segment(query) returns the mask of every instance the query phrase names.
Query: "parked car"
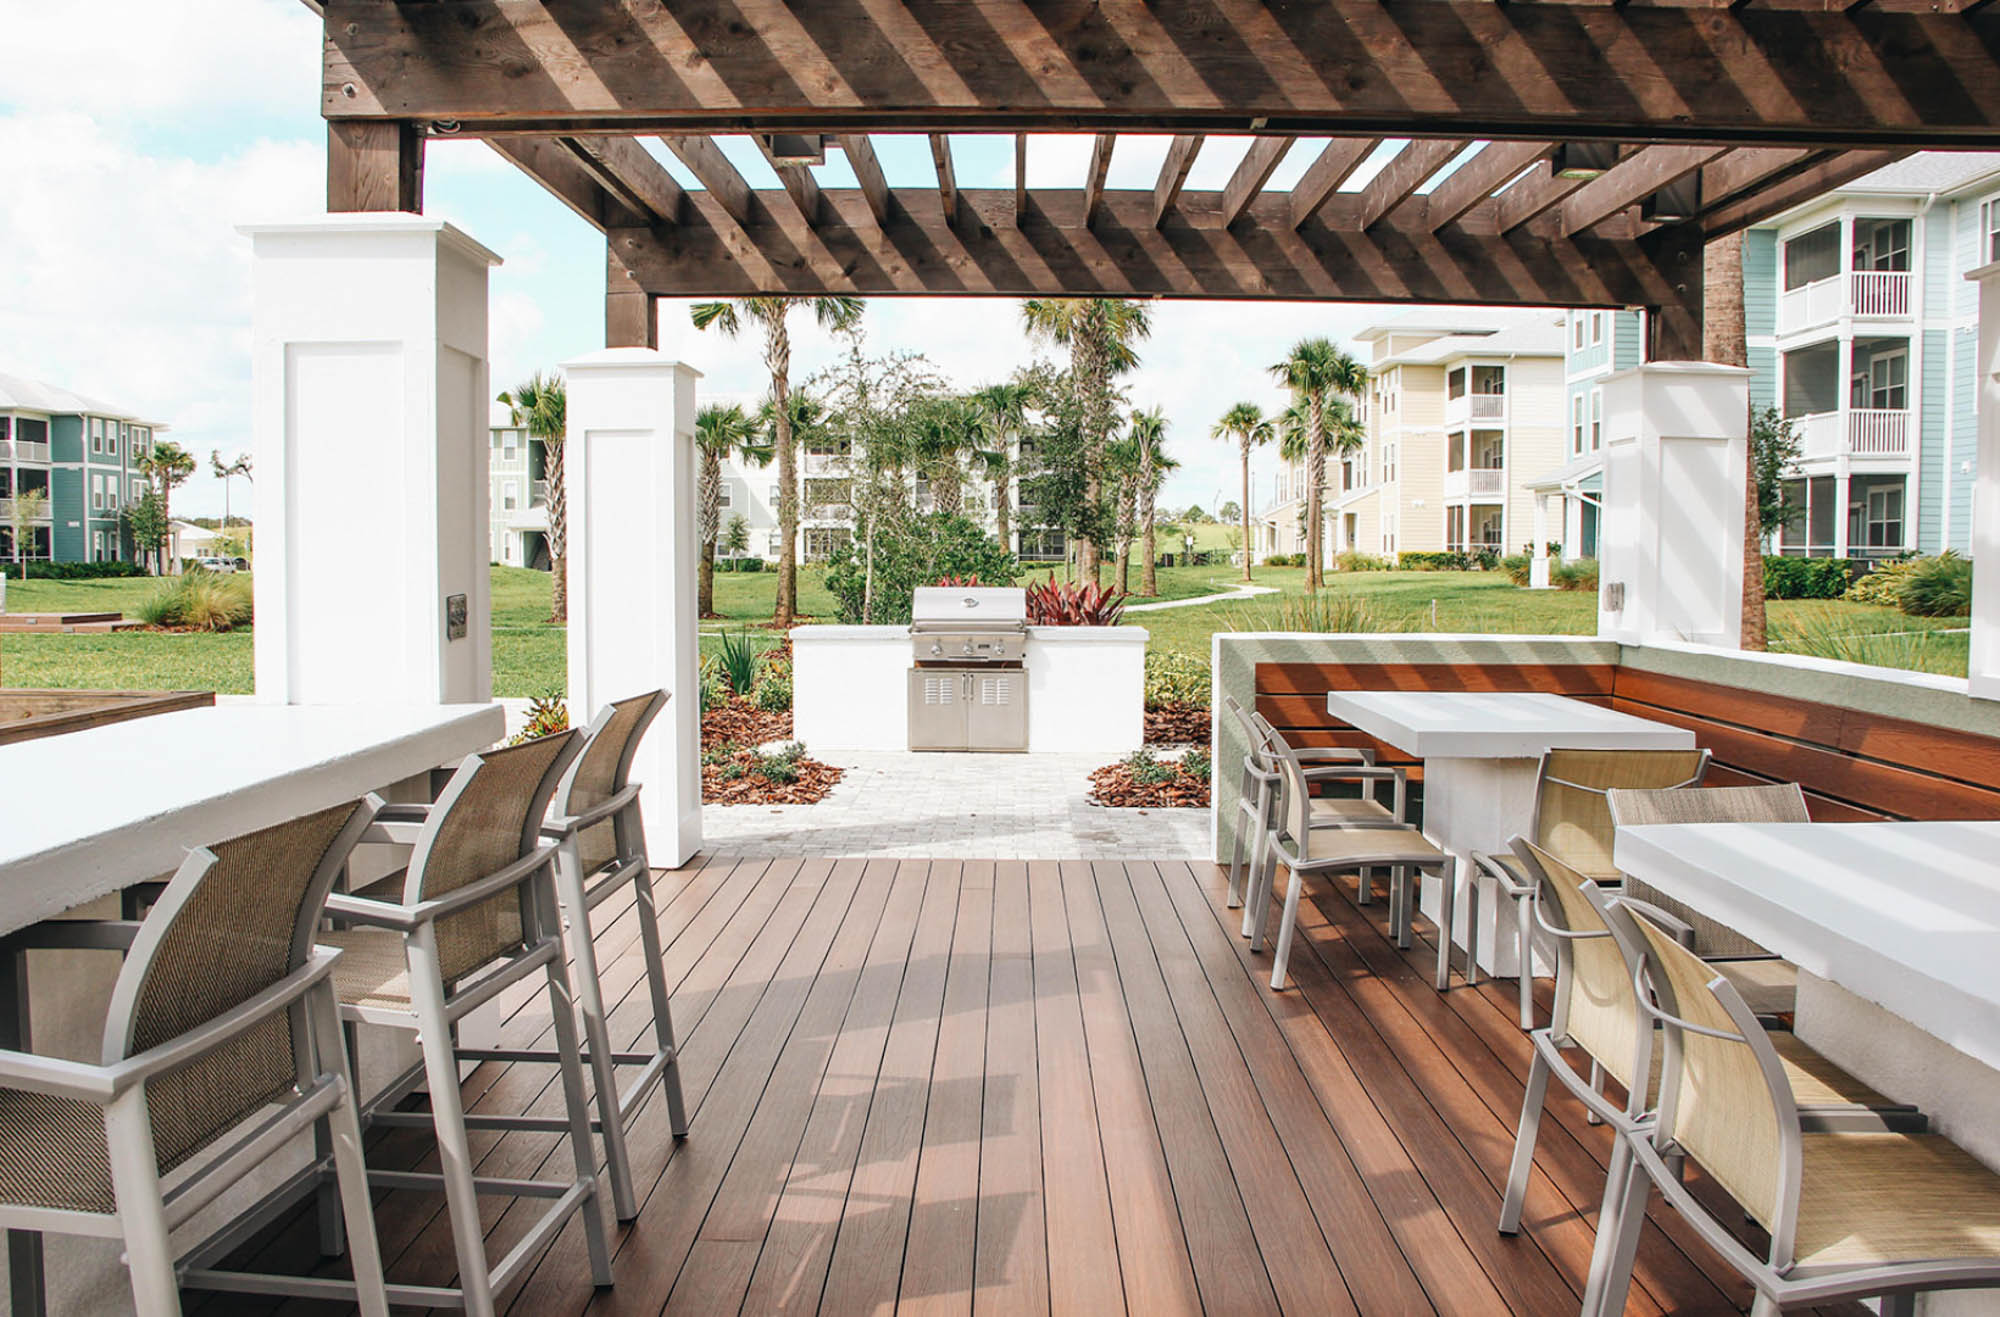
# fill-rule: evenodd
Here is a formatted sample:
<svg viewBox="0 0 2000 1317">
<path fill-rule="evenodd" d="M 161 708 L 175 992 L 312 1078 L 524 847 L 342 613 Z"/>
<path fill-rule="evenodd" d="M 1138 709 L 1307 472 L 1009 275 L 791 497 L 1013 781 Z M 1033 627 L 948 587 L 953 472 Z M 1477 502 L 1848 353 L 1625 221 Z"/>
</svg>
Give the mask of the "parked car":
<svg viewBox="0 0 2000 1317">
<path fill-rule="evenodd" d="M 192 560 L 189 565 L 193 568 L 219 574 L 235 574 L 239 569 L 237 560 L 220 557 L 203 557 Z"/>
</svg>

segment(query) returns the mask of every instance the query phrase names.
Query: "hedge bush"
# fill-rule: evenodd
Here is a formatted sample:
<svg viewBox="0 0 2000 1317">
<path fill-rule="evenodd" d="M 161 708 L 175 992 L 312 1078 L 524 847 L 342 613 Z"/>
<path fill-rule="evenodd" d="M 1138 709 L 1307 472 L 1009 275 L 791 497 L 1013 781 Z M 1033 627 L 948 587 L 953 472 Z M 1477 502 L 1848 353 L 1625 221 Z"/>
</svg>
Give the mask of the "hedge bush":
<svg viewBox="0 0 2000 1317">
<path fill-rule="evenodd" d="M 1305 563 L 1305 556 L 1302 552 L 1293 554 L 1269 554 L 1262 561 L 1262 565 L 1274 567 L 1303 567 Z"/>
<path fill-rule="evenodd" d="M 1181 651 L 1148 651 L 1145 658 L 1144 699 L 1147 710 L 1176 705 L 1208 706 L 1210 700 L 1212 676 L 1209 663 L 1199 656 Z"/>
<path fill-rule="evenodd" d="M 1400 570 L 1413 571 L 1464 571 L 1470 568 L 1471 562 L 1467 554 L 1458 552 L 1428 551 L 1401 551 L 1397 557 L 1397 565 Z"/>
<path fill-rule="evenodd" d="M 1336 555 L 1335 562 L 1338 570 L 1366 572 L 1391 570 L 1394 564 L 1387 558 L 1355 550 L 1347 550 Z"/>
<path fill-rule="evenodd" d="M 46 561 L 30 561 L 24 564 L 8 562 L 0 565 L 11 578 L 20 579 L 23 566 L 28 579 L 79 580 L 136 578 L 150 575 L 145 568 L 136 563 L 119 561 L 86 562 Z"/>
<path fill-rule="evenodd" d="M 1804 599 L 1838 599 L 1845 595 L 1855 579 L 1865 568 L 1865 563 L 1850 559 L 1767 556 L 1764 560 L 1764 591 L 1767 599 L 1791 600 Z"/>
<path fill-rule="evenodd" d="M 1531 579 L 1531 558 L 1527 555 L 1509 555 L 1500 560 L 1499 568 L 1506 573 L 1513 584 L 1520 587 L 1529 586 Z"/>
<path fill-rule="evenodd" d="M 1595 593 L 1599 587 L 1599 564 L 1595 558 L 1582 558 L 1566 562 L 1552 560 L 1550 568 L 1550 584 L 1559 590 Z"/>
<path fill-rule="evenodd" d="M 1933 617 L 1953 617 L 1969 615 L 1971 608 L 1973 562 L 1949 551 L 1937 556 L 1921 560 L 1919 565 L 1912 569 L 1904 583 L 1900 598 L 1902 611 L 1912 616 Z"/>
<path fill-rule="evenodd" d="M 1867 572 L 1856 579 L 1843 596 L 1846 601 L 1866 605 L 1900 608 L 1903 588 L 1909 577 L 1925 560 L 1917 557 L 1910 557 L 1877 562 Z"/>
<path fill-rule="evenodd" d="M 970 518 L 946 513 L 934 513 L 883 520 L 874 534 L 873 585 L 869 621 L 878 624 L 908 623 L 915 589 L 946 577 L 976 577 L 990 586 L 1011 586 L 1020 570 L 1016 558 Z M 839 546 L 828 560 L 825 584 L 838 603 L 839 621 L 850 624 L 862 621 L 863 603 L 868 587 L 865 528 L 858 528 L 853 542 Z"/>
</svg>

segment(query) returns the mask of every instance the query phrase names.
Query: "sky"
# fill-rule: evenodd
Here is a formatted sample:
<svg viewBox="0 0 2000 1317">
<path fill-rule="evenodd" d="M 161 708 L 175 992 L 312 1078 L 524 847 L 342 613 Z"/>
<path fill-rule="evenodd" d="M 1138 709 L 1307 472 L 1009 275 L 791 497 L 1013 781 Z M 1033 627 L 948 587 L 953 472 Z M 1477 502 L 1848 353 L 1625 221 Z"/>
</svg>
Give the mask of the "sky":
<svg viewBox="0 0 2000 1317">
<path fill-rule="evenodd" d="M 177 514 L 220 515 L 224 489 L 206 470 L 208 454 L 251 451 L 249 243 L 236 226 L 324 213 L 325 128 L 318 114 L 319 20 L 297 0 L 94 0 L 65 5 L 0 0 L 0 254 L 0 370 L 68 388 L 163 422 L 204 469 L 174 496 Z M 425 205 L 504 257 L 491 282 L 490 350 L 495 391 L 602 345 L 603 243 L 586 224 L 479 142 L 432 140 L 426 156 Z M 1214 420 L 1240 399 L 1277 411 L 1285 400 L 1266 369 L 1304 335 L 1346 339 L 1401 309 L 1345 304 L 1158 302 L 1140 368 L 1126 380 L 1133 405 L 1165 410 L 1169 452 L 1180 464 L 1161 495 L 1163 506 L 1215 508 L 1240 494 L 1235 448 L 1209 437 Z M 1013 299 L 874 299 L 865 313 L 871 351 L 918 350 L 966 390 L 1003 379 L 1035 358 Z M 661 347 L 702 370 L 702 399 L 752 400 L 765 390 L 758 343 L 693 331 L 683 302 L 661 303 Z M 1012 186 L 1011 138 L 953 137 L 960 186 Z M 1078 186 L 1088 164 L 1090 137 L 1037 139 L 1029 159 L 1030 186 Z M 1107 184 L 1150 188 L 1169 138 L 1121 138 Z M 922 137 L 875 138 L 892 184 L 934 178 Z M 1190 189 L 1220 188 L 1248 140 L 1210 139 L 1187 182 Z M 829 361 L 836 345 L 796 316 L 795 379 Z M 753 185 L 777 184 L 747 139 L 721 143 Z M 1268 184 L 1288 187 L 1318 151 L 1301 141 Z M 825 186 L 854 186 L 837 150 L 818 174 Z M 1276 460 L 1267 450 L 1256 461 L 1256 503 L 1264 502 Z M 1359 188 L 1398 144 L 1388 142 L 1346 187 Z M 699 184 L 670 156 L 662 161 L 689 188 Z"/>
</svg>

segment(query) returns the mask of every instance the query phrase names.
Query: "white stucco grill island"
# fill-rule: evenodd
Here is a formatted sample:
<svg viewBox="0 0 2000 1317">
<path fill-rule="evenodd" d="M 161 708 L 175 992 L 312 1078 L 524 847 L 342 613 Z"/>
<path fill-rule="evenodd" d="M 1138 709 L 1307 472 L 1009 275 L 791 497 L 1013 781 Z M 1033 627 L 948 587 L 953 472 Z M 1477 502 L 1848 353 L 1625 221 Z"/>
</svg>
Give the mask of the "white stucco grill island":
<svg viewBox="0 0 2000 1317">
<path fill-rule="evenodd" d="M 1337 691 L 1327 694 L 1327 711 L 1372 737 L 1424 761 L 1423 829 L 1434 843 L 1458 856 L 1459 872 L 1481 882 L 1470 854 L 1503 850 L 1532 817 L 1539 757 L 1548 749 L 1690 749 L 1695 745 L 1693 733 L 1563 696 L 1535 693 L 1402 691 Z M 1496 934 L 1500 900 L 1478 901 L 1483 969 L 1507 977 L 1517 972 L 1514 940 Z M 1470 902 L 1460 902 L 1460 928 L 1452 930 L 1454 941 L 1463 941 L 1463 920 L 1471 918 Z M 1427 880 L 1423 906 L 1434 919 L 1439 906 Z"/>
</svg>

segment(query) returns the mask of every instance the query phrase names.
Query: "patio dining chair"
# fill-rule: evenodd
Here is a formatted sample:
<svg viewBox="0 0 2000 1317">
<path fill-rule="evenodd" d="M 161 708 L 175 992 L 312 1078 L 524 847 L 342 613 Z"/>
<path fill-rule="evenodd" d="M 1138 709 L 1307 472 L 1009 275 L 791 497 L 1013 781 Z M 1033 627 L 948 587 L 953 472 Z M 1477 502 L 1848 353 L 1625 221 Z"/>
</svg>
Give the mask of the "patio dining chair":
<svg viewBox="0 0 2000 1317">
<path fill-rule="evenodd" d="M 1539 764 L 1534 810 L 1523 834 L 1540 848 L 1560 858 L 1599 885 L 1615 885 L 1621 877 L 1612 862 L 1613 830 L 1605 793 L 1616 788 L 1668 789 L 1699 785 L 1707 770 L 1711 756 L 1707 750 L 1585 750 L 1556 748 L 1544 753 Z M 1516 853 L 1472 853 L 1477 872 L 1493 879 L 1500 897 L 1513 902 L 1515 938 L 1518 952 L 1518 995 L 1520 1024 L 1523 1031 L 1534 1028 L 1532 903 L 1537 877 L 1526 870 Z M 1496 916 L 1495 938 L 1503 936 Z"/>
<path fill-rule="evenodd" d="M 1628 875 L 1622 885 L 1625 892 L 1668 914 L 1689 930 L 1682 943 L 1726 976 L 1759 1015 L 1790 1015 L 1796 1002 L 1797 968 L 1730 928 Z M 1748 822 L 1806 823 L 1811 821 L 1801 786 L 1795 783 L 1769 785 L 1675 790 L 1612 790 L 1606 798 L 1615 826 Z"/>
<path fill-rule="evenodd" d="M 1398 826 L 1406 820 L 1408 787 L 1403 769 L 1376 765 L 1371 750 L 1335 747 L 1296 748 L 1295 752 L 1310 783 L 1344 783 L 1360 786 L 1359 796 L 1316 796 L 1311 803 L 1315 827 Z M 1250 874 L 1262 873 L 1265 847 L 1278 819 L 1279 775 L 1270 745 L 1278 733 L 1262 715 L 1247 712 L 1233 697 L 1224 696 L 1224 706 L 1246 736 L 1246 750 L 1241 769 L 1237 824 L 1230 866 L 1228 904 L 1233 908 L 1243 905 L 1245 845 L 1247 833 Z M 1377 783 L 1391 783 L 1391 805 L 1385 807 L 1376 797 Z M 1369 897 L 1365 879 L 1361 894 L 1364 904 Z M 1252 932 L 1246 917 L 1244 936 Z"/>
<path fill-rule="evenodd" d="M 1409 948 L 1421 873 L 1434 873 L 1443 883 L 1435 987 L 1441 991 L 1448 989 L 1457 880 L 1455 857 L 1432 844 L 1417 828 L 1408 825 L 1324 828 L 1313 826 L 1309 780 L 1295 749 L 1274 733 L 1269 744 L 1281 778 L 1278 824 L 1265 845 L 1264 866 L 1254 874 L 1247 917 L 1252 929 L 1252 951 L 1261 950 L 1267 929 L 1270 894 L 1276 865 L 1282 861 L 1290 874 L 1269 981 L 1274 990 L 1283 990 L 1304 878 L 1311 874 L 1382 868 L 1389 870 L 1390 934 L 1399 948 Z M 1473 982 L 1476 968 L 1469 960 L 1466 967 L 1467 983 Z"/>
<path fill-rule="evenodd" d="M 388 1312 L 352 1085 L 332 987 L 340 955 L 314 942 L 324 902 L 352 847 L 370 824 L 376 803 L 371 796 L 189 853 L 144 921 L 66 921 L 44 926 L 24 944 L 128 951 L 109 1004 L 101 1064 L 93 1065 L 14 1051 L 0 1052 L 0 1224 L 12 1229 L 122 1239 L 136 1311 L 146 1317 L 180 1312 L 179 1287 L 342 1297 L 373 1317 Z M 262 1275 L 218 1270 L 190 1257 L 201 1249 L 176 1249 L 169 1233 L 310 1129 L 335 1173 L 321 1206 L 338 1210 L 338 1223 L 322 1220 L 322 1244 L 350 1256 L 353 1280 Z"/>
<path fill-rule="evenodd" d="M 575 1012 L 554 888 L 558 846 L 540 837 L 550 798 L 582 744 L 574 730 L 469 757 L 462 762 L 418 829 L 399 899 L 383 899 L 380 883 L 365 895 L 337 894 L 328 899 L 328 912 L 341 927 L 324 938 L 345 952 L 334 976 L 345 1020 L 414 1032 L 422 1058 L 373 1098 L 365 1113 L 373 1124 L 429 1127 L 437 1138 L 439 1171 L 375 1173 L 376 1184 L 444 1193 L 457 1262 L 458 1288 L 392 1287 L 394 1301 L 491 1314 L 494 1295 L 523 1273 L 573 1214 L 582 1213 L 593 1282 L 602 1288 L 613 1283 Z M 460 1061 L 507 1057 L 457 1045 L 456 1026 L 465 1015 L 539 972 L 548 994 L 572 1169 L 568 1179 L 493 1179 L 475 1174 L 468 1129 L 543 1129 L 546 1123 L 528 1115 L 467 1114 L 460 1092 Z M 479 1193 L 553 1200 L 498 1263 L 488 1263 Z M 430 1113 L 397 1110 L 400 1100 L 421 1087 L 428 1093 Z M 371 836 L 404 841 L 400 826 Z"/>
<path fill-rule="evenodd" d="M 1915 1293 L 1945 1289 L 2000 1287 L 2000 1177 L 1949 1140 L 1933 1134 L 1814 1128 L 1795 1093 L 1776 1044 L 1733 985 L 1678 941 L 1675 932 L 1642 917 L 1627 921 L 1656 999 L 1640 1005 L 1661 1024 L 1664 1056 L 1655 1118 L 1620 1135 L 1615 1149 L 1584 1313 L 1622 1312 L 1649 1192 L 1656 1185 L 1666 1200 L 1757 1292 L 1752 1314 L 1769 1317 L 1787 1306 L 1880 1295 L 1884 1314 L 1909 1314 Z M 1755 1249 L 1739 1240 L 1719 1215 L 1688 1191 L 1666 1160 L 1677 1153 L 1691 1160 L 1768 1234 L 1768 1244 Z"/>
<path fill-rule="evenodd" d="M 1630 897 L 1599 886 L 1570 865 L 1522 838 L 1515 843 L 1526 868 L 1539 876 L 1539 894 L 1533 906 L 1539 927 L 1554 941 L 1556 970 L 1554 1003 L 1549 1025 L 1530 1032 L 1534 1052 L 1499 1220 L 1500 1233 L 1517 1234 L 1550 1078 L 1554 1077 L 1580 1101 L 1592 1117 L 1627 1133 L 1649 1118 L 1663 1052 L 1653 1020 L 1639 1008 L 1638 965 L 1630 940 L 1616 931 L 1631 922 L 1633 910 L 1670 923 L 1669 918 Z M 1839 1069 L 1788 1032 L 1774 1032 L 1770 1039 L 1798 1108 L 1819 1128 L 1922 1129 L 1924 1117 L 1911 1106 L 1892 1102 Z M 1601 1081 L 1608 1075 L 1626 1095 L 1620 1106 L 1604 1094 Z M 1587 1078 L 1571 1060 L 1572 1056 L 1590 1061 Z"/>
</svg>

